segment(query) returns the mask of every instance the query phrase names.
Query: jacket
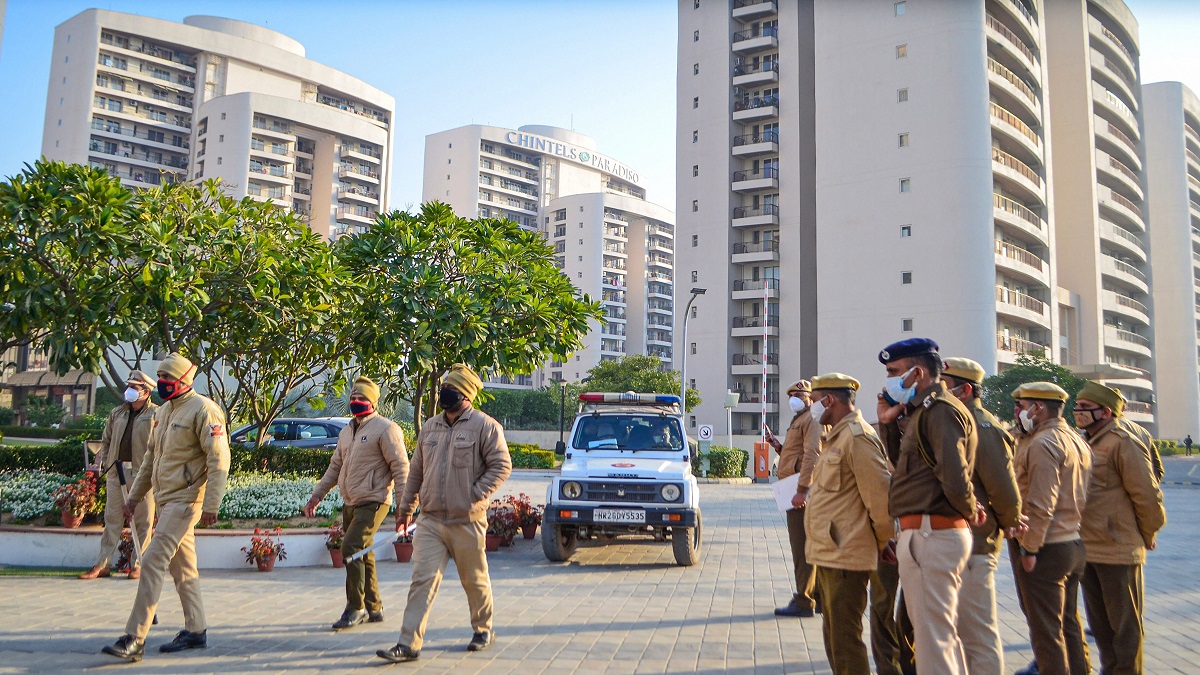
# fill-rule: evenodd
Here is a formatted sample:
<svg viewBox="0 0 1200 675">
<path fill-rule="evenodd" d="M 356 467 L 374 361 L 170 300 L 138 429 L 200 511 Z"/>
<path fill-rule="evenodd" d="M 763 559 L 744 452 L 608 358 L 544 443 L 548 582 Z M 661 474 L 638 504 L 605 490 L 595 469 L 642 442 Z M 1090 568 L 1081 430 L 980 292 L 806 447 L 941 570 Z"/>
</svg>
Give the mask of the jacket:
<svg viewBox="0 0 1200 675">
<path fill-rule="evenodd" d="M 793 417 L 786 434 L 783 446 L 780 450 L 776 476 L 781 479 L 799 473 L 797 492 L 803 492 L 809 488 L 818 457 L 821 451 L 821 439 L 823 427 L 814 420 L 809 410 L 806 409 Z"/>
<path fill-rule="evenodd" d="M 398 517 L 409 516 L 419 505 L 423 515 L 451 524 L 484 521 L 491 496 L 511 473 L 512 464 L 502 425 L 485 413 L 469 407 L 450 425 L 444 413 L 427 420 L 421 428 L 410 466 L 410 470 L 403 494 L 396 511 Z"/>
<path fill-rule="evenodd" d="M 1092 466 L 1081 530 L 1087 563 L 1126 565 L 1144 564 L 1146 556 L 1146 548 L 1154 544 L 1157 532 L 1166 524 L 1163 496 L 1145 448 L 1118 420 L 1112 420 L 1087 439 L 1092 451 Z"/>
<path fill-rule="evenodd" d="M 1165 468 L 1162 463 L 1161 454 L 1151 434 L 1142 426 L 1123 417 L 1118 417 L 1118 424 L 1125 428 L 1127 432 L 1143 445 L 1148 458 L 1151 463 L 1156 481 L 1161 481 L 1165 474 Z"/>
<path fill-rule="evenodd" d="M 999 553 L 1001 546 L 1000 528 L 1014 527 L 1018 524 L 1021 511 L 1021 501 L 1013 466 L 1013 438 L 993 415 L 983 407 L 981 400 L 977 398 L 972 400 L 968 408 L 973 415 L 978 433 L 978 443 L 972 480 L 976 499 L 986 505 L 986 519 L 980 526 L 972 526 L 973 542 L 972 555 L 994 555 Z"/>
<path fill-rule="evenodd" d="M 103 471 L 108 468 L 119 456 L 121 442 L 132 410 L 127 403 L 116 407 L 111 411 L 102 434 L 101 450 L 96 461 Z M 151 401 L 147 400 L 143 409 L 134 419 L 134 428 L 131 436 L 132 450 L 132 465 L 134 474 L 126 477 L 128 483 L 132 483 L 136 477 L 136 473 L 142 464 L 146 453 L 154 416 L 159 407 Z M 117 469 L 113 468 L 114 476 Z"/>
<path fill-rule="evenodd" d="M 202 503 L 202 512 L 217 514 L 226 489 L 230 460 L 228 436 L 223 412 L 212 400 L 191 390 L 167 402 L 156 411 L 149 439 L 147 454 L 150 460 L 142 463 L 130 492 L 130 501 L 138 502 L 152 487 L 158 505 L 175 502 Z"/>
<path fill-rule="evenodd" d="M 1027 443 L 1018 444 L 1018 452 L 1014 459 L 1014 468 L 1023 503 L 1023 513 L 1028 519 L 1028 530 L 1017 539 L 1025 550 L 1036 553 L 1044 544 L 1065 542 L 1079 539 L 1083 512 L 1087 499 L 1087 489 L 1091 464 L 1091 453 L 1086 443 L 1061 417 L 1046 419 L 1035 427 Z"/>
<path fill-rule="evenodd" d="M 976 510 L 972 477 L 978 438 L 973 417 L 961 402 L 946 390 L 945 384 L 939 381 L 917 393 L 907 408 L 907 424 L 902 434 L 897 423 L 882 425 L 887 451 L 895 466 L 889 497 L 891 516 L 898 517 L 913 514 L 973 518 Z"/>
<path fill-rule="evenodd" d="M 409 463 L 402 431 L 396 422 L 373 413 L 354 420 L 341 430 L 329 466 L 313 491 L 313 499 L 320 500 L 336 485 L 346 506 L 356 506 L 372 503 L 391 504 L 394 490 L 398 501 L 404 489 L 409 471 Z"/>
<path fill-rule="evenodd" d="M 894 520 L 888 515 L 888 489 L 890 474 L 882 443 L 870 425 L 865 422 L 860 411 L 855 410 L 835 424 L 822 438 L 823 449 L 814 472 L 804 519 L 806 536 L 805 555 L 809 563 L 822 567 L 847 570 L 874 571 L 879 563 L 879 553 L 894 535 Z"/>
</svg>

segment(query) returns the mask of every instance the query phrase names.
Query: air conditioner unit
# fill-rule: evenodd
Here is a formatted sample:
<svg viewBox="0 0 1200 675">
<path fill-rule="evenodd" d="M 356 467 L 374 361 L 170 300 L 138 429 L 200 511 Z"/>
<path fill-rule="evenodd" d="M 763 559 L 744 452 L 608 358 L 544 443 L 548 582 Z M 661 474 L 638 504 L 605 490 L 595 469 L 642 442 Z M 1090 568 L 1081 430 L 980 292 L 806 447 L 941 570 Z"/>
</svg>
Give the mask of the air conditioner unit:
<svg viewBox="0 0 1200 675">
<path fill-rule="evenodd" d="M 737 66 L 743 65 L 744 61 L 742 57 L 735 57 L 734 61 L 734 65 Z"/>
</svg>

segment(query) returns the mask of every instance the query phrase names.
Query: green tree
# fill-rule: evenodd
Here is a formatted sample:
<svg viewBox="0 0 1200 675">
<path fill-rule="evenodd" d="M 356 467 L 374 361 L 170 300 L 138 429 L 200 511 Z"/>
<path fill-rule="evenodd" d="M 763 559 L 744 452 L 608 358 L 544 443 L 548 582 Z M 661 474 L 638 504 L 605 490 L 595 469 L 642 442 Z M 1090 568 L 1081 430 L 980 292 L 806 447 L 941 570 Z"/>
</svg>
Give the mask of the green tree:
<svg viewBox="0 0 1200 675">
<path fill-rule="evenodd" d="M 1068 392 L 1069 396 L 1064 412 L 1064 416 L 1072 426 L 1074 417 L 1070 414 L 1074 406 L 1075 396 L 1086 380 L 1075 375 L 1068 369 L 1051 361 L 1041 354 L 1019 354 L 1015 365 L 1002 372 L 984 379 L 982 384 L 984 406 L 1000 419 L 1010 422 L 1014 420 L 1012 392 L 1019 386 L 1028 382 L 1047 381 L 1055 383 Z"/>
<path fill-rule="evenodd" d="M 550 359 L 564 360 L 582 346 L 582 338 L 603 319 L 600 305 L 579 293 L 556 266 L 554 252 L 541 236 L 505 219 L 468 219 L 457 217 L 446 204 L 431 201 L 414 213 L 398 212 L 383 215 L 364 233 L 341 237 L 335 250 L 351 272 L 360 301 L 352 315 L 353 337 L 362 371 L 388 385 L 389 395 L 413 400 L 415 425 L 434 413 L 439 378 L 455 361 L 469 364 L 485 377 L 526 374 Z"/>
<path fill-rule="evenodd" d="M 40 427 L 47 427 L 62 422 L 63 418 L 67 412 L 63 406 L 46 398 L 31 396 L 26 399 L 26 416 L 29 421 Z"/>
<path fill-rule="evenodd" d="M 663 363 L 658 357 L 645 355 L 629 355 L 615 361 L 601 362 L 591 369 L 583 382 L 587 391 L 614 392 L 632 391 L 642 393 L 678 394 L 680 390 L 680 372 L 671 370 L 663 370 Z M 702 402 L 698 391 L 689 387 L 685 404 L 686 411 L 690 411 Z"/>
</svg>

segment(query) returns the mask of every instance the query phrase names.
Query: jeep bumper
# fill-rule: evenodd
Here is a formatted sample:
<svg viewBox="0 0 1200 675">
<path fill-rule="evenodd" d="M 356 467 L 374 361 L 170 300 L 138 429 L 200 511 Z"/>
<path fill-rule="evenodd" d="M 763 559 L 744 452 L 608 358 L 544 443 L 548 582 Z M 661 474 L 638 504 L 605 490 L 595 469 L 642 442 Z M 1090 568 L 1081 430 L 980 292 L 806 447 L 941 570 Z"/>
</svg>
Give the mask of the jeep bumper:
<svg viewBox="0 0 1200 675">
<path fill-rule="evenodd" d="M 662 527 L 666 526 L 695 527 L 697 510 L 692 508 L 649 508 L 643 509 L 627 504 L 607 506 L 581 506 L 557 504 L 546 505 L 543 517 L 543 525 L 594 525 L 620 527 Z M 622 521 L 596 520 L 593 513 L 597 510 L 643 510 L 645 514 L 645 521 Z"/>
</svg>

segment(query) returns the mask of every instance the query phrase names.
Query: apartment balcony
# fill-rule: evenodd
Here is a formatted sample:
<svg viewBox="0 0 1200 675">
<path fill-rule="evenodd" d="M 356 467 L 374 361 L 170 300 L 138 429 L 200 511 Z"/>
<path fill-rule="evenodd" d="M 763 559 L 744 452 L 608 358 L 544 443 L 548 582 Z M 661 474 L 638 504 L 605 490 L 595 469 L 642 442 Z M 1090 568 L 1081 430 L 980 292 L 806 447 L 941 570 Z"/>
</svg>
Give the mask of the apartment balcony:
<svg viewBox="0 0 1200 675">
<path fill-rule="evenodd" d="M 1043 157 L 1041 146 L 1041 140 L 1039 134 L 1017 115 L 994 102 L 989 102 L 992 120 L 991 127 L 1002 135 L 1025 148 L 1031 155 L 1040 159 Z"/>
<path fill-rule="evenodd" d="M 258 157 L 269 162 L 279 162 L 287 164 L 294 164 L 296 160 L 293 153 L 286 151 L 281 153 L 274 150 L 269 146 L 262 146 L 256 147 L 253 141 L 249 150 L 251 155 Z"/>
<path fill-rule="evenodd" d="M 296 137 L 292 134 L 290 125 L 274 122 L 268 122 L 257 120 L 252 121 L 252 133 L 255 135 L 261 135 L 273 138 L 294 142 Z"/>
<path fill-rule="evenodd" d="M 106 107 L 102 107 L 99 103 L 93 102 L 93 109 L 108 117 L 134 122 L 140 125 L 149 125 L 167 131 L 181 132 L 185 135 L 190 135 L 191 125 L 190 116 L 182 115 L 175 115 L 169 116 L 164 113 L 160 113 L 140 111 L 133 112 L 123 107 L 122 110 L 114 110 Z"/>
<path fill-rule="evenodd" d="M 1019 234 L 1031 237 L 1044 244 L 1047 243 L 1047 228 L 1045 223 L 1039 215 L 1029 208 L 1013 199 L 994 193 L 993 198 L 993 212 L 996 223 Z"/>
<path fill-rule="evenodd" d="M 312 160 L 315 152 L 315 147 L 310 144 L 304 143 L 297 141 L 295 148 L 296 155 L 301 158 Z"/>
<path fill-rule="evenodd" d="M 673 300 L 673 290 L 669 287 L 657 288 L 652 283 L 647 290 L 647 298 L 656 298 L 660 299 Z"/>
<path fill-rule="evenodd" d="M 311 188 L 306 187 L 294 186 L 292 192 L 293 199 L 299 199 L 309 201 L 311 201 Z"/>
<path fill-rule="evenodd" d="M 1148 358 L 1152 356 L 1150 339 L 1146 337 L 1125 329 L 1121 329 L 1111 325 L 1104 325 L 1104 343 L 1106 348 L 1119 350 Z"/>
<path fill-rule="evenodd" d="M 1000 8 L 1008 13 L 1011 18 L 1015 19 L 1016 25 L 1020 26 L 1022 30 L 1027 31 L 1029 39 L 1036 40 L 1036 36 L 1039 34 L 1037 17 L 1022 3 L 1017 0 L 998 0 L 997 4 Z"/>
<path fill-rule="evenodd" d="M 1136 114 L 1121 98 L 1098 82 L 1094 81 L 1091 84 L 1095 111 L 1105 114 L 1100 115 L 1111 121 L 1116 121 L 1122 125 L 1122 131 L 1132 138 L 1140 140 L 1140 133 Z"/>
<path fill-rule="evenodd" d="M 731 50 L 736 53 L 750 53 L 768 49 L 777 49 L 779 44 L 778 37 L 778 27 L 772 27 L 752 29 L 737 32 L 732 35 Z"/>
<path fill-rule="evenodd" d="M 648 346 L 652 346 L 671 347 L 673 342 L 669 339 L 664 339 L 650 338 L 648 337 L 646 341 Z"/>
<path fill-rule="evenodd" d="M 1106 276 L 1129 288 L 1133 288 L 1143 294 L 1150 293 L 1145 274 L 1140 270 L 1128 263 L 1107 255 L 1101 255 L 1100 263 L 1100 269 L 1102 276 Z"/>
<path fill-rule="evenodd" d="M 1100 218 L 1099 223 L 1099 232 L 1101 239 L 1119 249 L 1123 252 L 1135 258 L 1141 263 L 1146 263 L 1146 253 L 1145 242 L 1138 236 L 1122 228 L 1107 220 Z"/>
<path fill-rule="evenodd" d="M 732 247 L 732 256 L 731 263 L 736 264 L 741 264 L 765 262 L 779 262 L 779 240 L 770 240 L 759 243 L 734 243 Z"/>
<path fill-rule="evenodd" d="M 748 95 L 734 99 L 732 120 L 742 122 L 779 117 L 779 95 L 749 97 Z"/>
<path fill-rule="evenodd" d="M 1090 43 L 1093 47 L 1097 47 L 1121 61 L 1124 68 L 1127 72 L 1137 72 L 1136 61 L 1132 53 L 1125 46 L 1119 37 L 1107 28 L 1096 18 L 1090 15 L 1087 17 L 1089 33 L 1091 37 Z"/>
<path fill-rule="evenodd" d="M 1138 174 L 1114 157 L 1101 150 L 1096 150 L 1095 157 L 1097 171 L 1112 178 L 1135 195 L 1138 201 L 1143 201 L 1145 197 Z"/>
<path fill-rule="evenodd" d="M 94 140 L 89 143 L 89 154 L 111 162 L 113 158 L 119 161 L 149 170 L 176 173 L 186 172 L 188 165 L 188 160 L 187 156 L 172 155 L 168 153 L 155 153 L 151 154 L 126 148 L 124 149 L 116 147 L 106 148 L 104 143 Z M 116 146 L 112 142 L 107 145 Z"/>
<path fill-rule="evenodd" d="M 997 339 L 998 360 L 1005 363 L 1015 363 L 1017 356 L 1021 354 L 1040 355 L 1049 355 L 1051 350 L 1050 346 L 1025 339 L 998 332 Z"/>
<path fill-rule="evenodd" d="M 747 396 L 746 400 L 739 400 L 739 404 L 732 410 L 735 415 L 741 413 L 755 416 L 751 419 L 756 423 L 764 408 L 768 414 L 779 412 L 778 395 L 773 393 L 768 393 L 766 406 L 761 402 L 760 395 L 756 392 Z M 739 421 L 735 419 L 734 435 L 746 435 L 757 436 L 761 434 L 760 428 L 756 426 L 741 427 Z"/>
<path fill-rule="evenodd" d="M 339 222 L 344 222 L 370 225 L 374 223 L 378 212 L 365 209 L 361 209 L 352 207 L 338 207 L 336 213 L 336 217 Z"/>
<path fill-rule="evenodd" d="M 647 306 L 647 312 L 654 314 L 661 314 L 669 316 L 673 316 L 673 302 L 665 302 L 661 301 L 649 302 Z"/>
<path fill-rule="evenodd" d="M 649 267 L 657 267 L 665 269 L 673 269 L 673 260 L 671 256 L 660 254 L 651 253 L 646 256 L 646 262 Z"/>
<path fill-rule="evenodd" d="M 338 199 L 344 201 L 351 201 L 375 206 L 379 205 L 380 193 L 357 187 L 339 189 L 338 194 Z"/>
<path fill-rule="evenodd" d="M 1023 38 L 990 13 L 987 13 L 985 19 L 985 33 L 988 40 L 1007 53 L 1010 57 L 1023 66 L 1033 77 L 1036 83 L 1040 86 L 1041 69 L 1038 57 Z"/>
<path fill-rule="evenodd" d="M 1104 311 L 1113 313 L 1128 317 L 1145 326 L 1150 326 L 1149 310 L 1144 304 L 1126 295 L 1107 290 L 1102 292 L 1102 307 Z"/>
<path fill-rule="evenodd" d="M 732 227 L 753 227 L 779 224 L 779 210 L 776 204 L 767 204 L 758 208 L 750 207 L 736 207 L 732 213 Z"/>
<path fill-rule="evenodd" d="M 1140 207 L 1127 198 L 1108 187 L 1103 185 L 1096 185 L 1096 191 L 1100 207 L 1102 208 L 1101 215 L 1105 215 L 1105 210 L 1113 216 L 1114 221 L 1129 229 L 1145 232 L 1146 228 L 1144 216 Z"/>
<path fill-rule="evenodd" d="M 1034 88 L 1028 84 L 1026 80 L 1010 69 L 995 59 L 989 56 L 987 62 L 989 82 L 1001 91 L 1007 92 L 1012 99 L 1020 103 L 1032 115 L 1037 119 L 1041 119 L 1041 102 Z"/>
<path fill-rule="evenodd" d="M 770 279 L 748 280 L 733 279 L 731 299 L 736 301 L 740 300 L 775 299 L 779 298 L 779 279 Z"/>
<path fill-rule="evenodd" d="M 361 168 L 357 166 L 343 166 L 338 171 L 339 178 L 347 178 L 377 185 L 380 183 L 380 176 L 378 172 Z"/>
<path fill-rule="evenodd" d="M 735 192 L 749 192 L 765 190 L 777 190 L 779 185 L 778 174 L 778 169 L 772 166 L 755 171 L 746 170 L 733 172 L 731 189 Z"/>
<path fill-rule="evenodd" d="M 92 135 L 97 136 L 132 142 L 130 139 L 137 139 L 137 144 L 144 144 L 155 149 L 163 149 L 176 152 L 190 149 L 190 143 L 185 135 L 177 135 L 169 138 L 161 132 L 154 133 L 129 129 L 123 129 L 119 123 L 106 123 L 101 120 L 94 120 L 91 125 Z"/>
<path fill-rule="evenodd" d="M 1111 83 L 1125 95 L 1125 100 L 1133 102 L 1133 106 L 1136 111 L 1138 88 L 1128 75 L 1121 69 L 1122 67 L 1118 61 L 1106 56 L 1099 50 L 1092 48 L 1090 52 L 1090 61 L 1093 72 Z"/>
<path fill-rule="evenodd" d="M 263 166 L 258 168 L 251 166 L 248 170 L 251 177 L 257 180 L 262 180 L 274 183 L 283 184 L 291 187 L 294 181 L 291 168 L 279 166 L 273 167 Z"/>
<path fill-rule="evenodd" d="M 779 374 L 778 353 L 767 353 L 764 363 L 763 353 L 743 353 L 732 355 L 731 375 L 760 375 L 765 372 L 768 376 Z"/>
<path fill-rule="evenodd" d="M 777 6 L 775 0 L 734 0 L 732 10 L 732 17 L 742 21 L 763 17 L 777 13 Z"/>
<path fill-rule="evenodd" d="M 771 153 L 778 154 L 778 131 L 771 130 L 753 134 L 734 136 L 732 143 L 732 154 L 737 157 L 751 157 Z"/>
<path fill-rule="evenodd" d="M 755 86 L 772 83 L 778 83 L 779 79 L 778 70 L 778 61 L 772 60 L 767 62 L 738 64 L 733 67 L 731 82 L 733 86 Z"/>
<path fill-rule="evenodd" d="M 381 164 L 381 153 L 377 151 L 350 145 L 343 145 L 341 148 L 341 157 L 344 159 L 353 159 L 365 161 L 377 165 Z"/>
<path fill-rule="evenodd" d="M 628 258 L 627 250 L 624 243 L 609 242 L 603 245 L 604 254 L 613 256 L 617 258 Z"/>
<path fill-rule="evenodd" d="M 1147 424 L 1151 424 L 1155 422 L 1155 418 L 1153 410 L 1153 404 L 1139 401 L 1126 401 L 1123 414 L 1123 417 L 1132 422 Z M 1116 382 L 1111 384 L 1117 384 Z"/>
<path fill-rule="evenodd" d="M 775 315 L 767 316 L 734 316 L 731 321 L 731 337 L 778 336 L 779 317 Z"/>
<path fill-rule="evenodd" d="M 1042 258 L 1031 252 L 1012 243 L 999 240 L 996 240 L 995 245 L 996 261 L 997 267 L 1025 280 L 1034 282 L 1043 287 L 1049 287 L 1049 265 Z"/>
<path fill-rule="evenodd" d="M 1141 159 L 1138 154 L 1137 144 L 1124 132 L 1118 126 L 1098 115 L 1093 115 L 1094 128 L 1097 139 L 1105 141 L 1111 145 L 1119 154 L 1118 159 L 1128 166 L 1139 172 L 1142 168 Z M 1198 171 L 1200 169 L 1200 156 L 1195 160 Z"/>
<path fill-rule="evenodd" d="M 1009 191 L 1026 193 L 1022 196 L 1030 201 L 1044 203 L 1045 201 L 1043 180 L 1039 173 L 1021 160 L 993 145 L 992 152 L 993 170 L 997 177 L 1005 184 Z"/>
<path fill-rule="evenodd" d="M 1000 286 L 996 286 L 996 300 L 997 312 L 1008 317 L 1015 318 L 1039 326 L 1048 325 L 1048 309 L 1046 303 L 1032 296 Z"/>
</svg>

